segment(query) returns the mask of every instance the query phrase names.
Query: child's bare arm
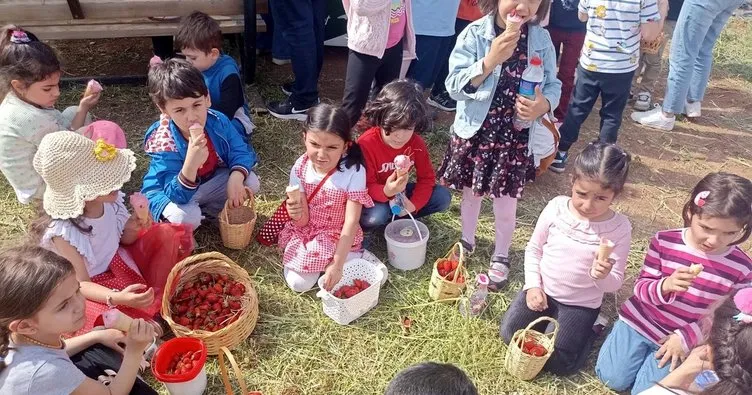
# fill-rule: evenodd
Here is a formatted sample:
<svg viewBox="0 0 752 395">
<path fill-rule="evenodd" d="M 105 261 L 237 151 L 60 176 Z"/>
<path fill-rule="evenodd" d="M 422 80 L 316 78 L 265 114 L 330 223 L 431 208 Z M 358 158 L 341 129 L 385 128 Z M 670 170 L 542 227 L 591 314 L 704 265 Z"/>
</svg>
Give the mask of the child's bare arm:
<svg viewBox="0 0 752 395">
<path fill-rule="evenodd" d="M 578 19 L 582 22 L 587 22 L 589 18 L 587 13 L 579 12 L 578 13 Z"/>
</svg>

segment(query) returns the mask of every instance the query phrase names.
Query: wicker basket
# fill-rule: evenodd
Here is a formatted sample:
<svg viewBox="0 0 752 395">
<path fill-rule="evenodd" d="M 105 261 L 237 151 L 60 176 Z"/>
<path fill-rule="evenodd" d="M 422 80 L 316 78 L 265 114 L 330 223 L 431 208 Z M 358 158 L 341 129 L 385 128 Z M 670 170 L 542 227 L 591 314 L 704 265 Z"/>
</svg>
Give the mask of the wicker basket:
<svg viewBox="0 0 752 395">
<path fill-rule="evenodd" d="M 255 327 L 258 317 L 258 296 L 248 272 L 236 264 L 223 254 L 216 252 L 210 252 L 189 257 L 175 265 L 169 275 L 165 287 L 161 313 L 177 337 L 191 337 L 200 339 L 206 344 L 209 355 L 218 355 L 222 347 L 232 349 L 249 337 Z M 214 332 L 202 330 L 192 330 L 175 322 L 172 318 L 170 300 L 176 290 L 184 284 L 197 278 L 201 273 L 218 274 L 226 274 L 235 281 L 242 283 L 247 291 L 241 299 L 241 310 L 240 315 L 236 321 Z"/>
<path fill-rule="evenodd" d="M 513 335 L 507 350 L 505 358 L 505 369 L 512 375 L 522 380 L 528 381 L 536 377 L 550 357 L 554 350 L 554 346 L 559 327 L 558 323 L 555 319 L 548 317 L 540 317 L 532 322 L 524 329 L 520 329 Z M 524 353 L 520 344 L 519 340 L 527 337 L 532 337 L 535 341 L 546 349 L 547 353 L 543 356 L 538 357 Z M 532 329 L 531 328 L 542 322 L 551 321 L 554 325 L 553 332 L 544 334 Z"/>
<path fill-rule="evenodd" d="M 665 35 L 662 31 L 657 38 L 652 41 L 644 41 L 646 40 L 641 41 L 641 51 L 648 54 L 657 54 L 661 48 L 665 40 Z"/>
<path fill-rule="evenodd" d="M 247 247 L 251 241 L 257 217 L 255 210 L 255 200 L 254 195 L 251 189 L 246 187 L 247 198 L 243 204 L 236 208 L 231 208 L 228 201 L 219 216 L 219 224 L 221 237 L 225 247 L 232 249 L 242 249 Z"/>
<path fill-rule="evenodd" d="M 453 246 L 443 258 L 437 259 L 434 263 L 428 291 L 431 299 L 439 301 L 450 301 L 455 300 L 460 297 L 465 288 L 466 283 L 456 283 L 456 278 L 460 272 L 467 282 L 468 274 L 465 266 L 464 249 L 459 241 Z M 442 277 L 438 271 L 438 263 L 444 260 L 453 260 L 457 258 L 459 263 L 455 273 L 454 278 L 450 281 Z"/>
</svg>

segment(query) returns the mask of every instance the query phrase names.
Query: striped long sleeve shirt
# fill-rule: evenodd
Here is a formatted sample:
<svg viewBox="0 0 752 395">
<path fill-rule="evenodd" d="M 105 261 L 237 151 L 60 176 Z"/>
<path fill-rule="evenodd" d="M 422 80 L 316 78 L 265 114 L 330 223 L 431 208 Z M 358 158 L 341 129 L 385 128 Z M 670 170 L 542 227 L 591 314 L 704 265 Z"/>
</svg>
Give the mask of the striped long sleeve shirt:
<svg viewBox="0 0 752 395">
<path fill-rule="evenodd" d="M 634 295 L 625 302 L 620 309 L 620 318 L 636 331 L 657 344 L 665 337 L 673 333 L 680 336 L 685 352 L 688 352 L 703 340 L 700 322 L 710 311 L 710 307 L 719 300 L 731 294 L 734 290 L 748 286 L 752 283 L 752 260 L 737 246 L 733 246 L 724 252 L 716 255 L 706 254 L 689 246 L 685 239 L 686 229 L 661 231 L 652 238 L 642 269 L 634 287 Z M 694 263 L 702 264 L 705 268 L 692 283 L 687 292 L 663 294 L 661 288 L 663 281 L 680 267 L 688 267 Z"/>
</svg>

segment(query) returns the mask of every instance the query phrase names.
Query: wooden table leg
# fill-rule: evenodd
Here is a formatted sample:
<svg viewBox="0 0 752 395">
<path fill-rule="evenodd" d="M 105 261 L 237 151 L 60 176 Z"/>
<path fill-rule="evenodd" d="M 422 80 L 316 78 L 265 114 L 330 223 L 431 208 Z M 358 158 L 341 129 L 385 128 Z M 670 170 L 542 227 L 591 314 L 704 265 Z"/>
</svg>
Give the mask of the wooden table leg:
<svg viewBox="0 0 752 395">
<path fill-rule="evenodd" d="M 256 62 L 256 37 L 257 33 L 256 26 L 256 0 L 244 0 L 244 30 L 242 47 L 241 52 L 241 61 L 245 82 L 250 85 L 255 82 Z"/>
</svg>

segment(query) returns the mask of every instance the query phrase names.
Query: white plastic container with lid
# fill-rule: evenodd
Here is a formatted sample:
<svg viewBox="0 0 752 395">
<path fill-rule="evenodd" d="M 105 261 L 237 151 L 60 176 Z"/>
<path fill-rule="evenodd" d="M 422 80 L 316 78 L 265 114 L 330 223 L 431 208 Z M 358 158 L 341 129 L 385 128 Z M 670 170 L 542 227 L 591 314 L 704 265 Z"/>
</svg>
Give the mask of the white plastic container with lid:
<svg viewBox="0 0 752 395">
<path fill-rule="evenodd" d="M 423 223 L 412 219 L 398 219 L 387 225 L 384 233 L 387 244 L 388 260 L 391 265 L 396 268 L 402 270 L 413 270 L 422 266 L 425 262 L 427 244 L 429 237 L 429 230 Z"/>
</svg>

